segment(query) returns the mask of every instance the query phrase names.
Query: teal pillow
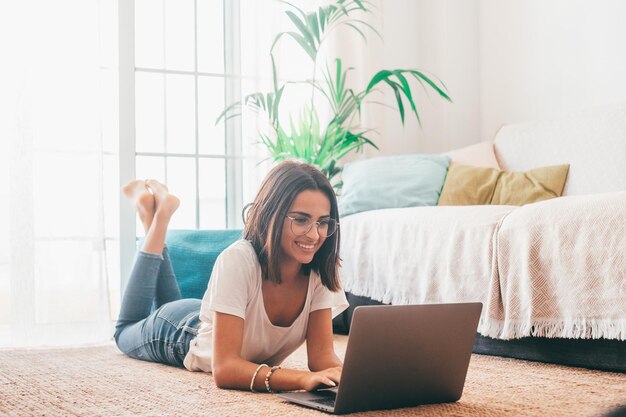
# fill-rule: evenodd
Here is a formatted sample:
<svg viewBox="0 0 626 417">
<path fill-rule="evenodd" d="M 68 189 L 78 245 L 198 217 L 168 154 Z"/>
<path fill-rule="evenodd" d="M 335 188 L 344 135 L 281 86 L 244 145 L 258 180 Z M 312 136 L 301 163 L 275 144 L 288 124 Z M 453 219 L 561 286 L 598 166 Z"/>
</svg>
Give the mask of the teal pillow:
<svg viewBox="0 0 626 417">
<path fill-rule="evenodd" d="M 394 208 L 436 205 L 445 179 L 450 158 L 444 155 L 418 154 L 371 158 L 351 163 L 345 165 L 342 172 L 343 187 L 339 203 L 339 212 L 341 217 L 365 211 L 387 208 Z"/>
<path fill-rule="evenodd" d="M 183 298 L 202 298 L 206 290 L 211 273 L 216 259 L 221 252 L 236 241 L 242 238 L 242 230 L 234 229 L 230 230 L 168 230 L 166 240 L 166 244 L 179 287 Z"/>
</svg>

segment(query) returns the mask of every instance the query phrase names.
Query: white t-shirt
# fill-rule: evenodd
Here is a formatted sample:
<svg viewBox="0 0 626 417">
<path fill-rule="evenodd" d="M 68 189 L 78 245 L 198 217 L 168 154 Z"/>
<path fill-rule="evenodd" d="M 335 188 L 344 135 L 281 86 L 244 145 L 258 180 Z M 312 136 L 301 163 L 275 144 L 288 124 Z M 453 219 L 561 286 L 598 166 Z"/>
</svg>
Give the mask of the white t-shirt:
<svg viewBox="0 0 626 417">
<path fill-rule="evenodd" d="M 270 322 L 265 309 L 261 287 L 262 283 L 262 273 L 258 258 L 250 242 L 246 240 L 239 240 L 222 252 L 217 259 L 201 304 L 200 318 L 202 322 L 198 335 L 191 341 L 189 351 L 184 360 L 184 365 L 188 370 L 212 372 L 211 366 L 213 343 L 213 328 L 214 312 L 226 313 L 244 318 L 243 340 L 241 358 L 256 363 L 265 363 L 271 366 L 279 364 L 305 341 L 310 312 L 331 307 L 333 318 L 349 307 L 344 291 L 332 292 L 322 285 L 319 275 L 311 271 L 305 304 L 301 313 L 290 327 L 275 326 Z"/>
</svg>

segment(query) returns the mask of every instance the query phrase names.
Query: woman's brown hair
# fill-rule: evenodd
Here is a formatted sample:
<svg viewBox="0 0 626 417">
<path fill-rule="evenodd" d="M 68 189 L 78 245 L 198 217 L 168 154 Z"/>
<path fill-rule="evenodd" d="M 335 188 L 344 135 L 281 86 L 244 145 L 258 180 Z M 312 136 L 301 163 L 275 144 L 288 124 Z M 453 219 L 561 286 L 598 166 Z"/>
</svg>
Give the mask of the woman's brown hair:
<svg viewBox="0 0 626 417">
<path fill-rule="evenodd" d="M 266 176 L 253 203 L 246 207 L 247 211 L 245 218 L 244 239 L 249 240 L 252 244 L 257 255 L 263 271 L 263 278 L 277 283 L 281 282 L 280 272 L 281 240 L 283 229 L 284 221 L 294 200 L 299 193 L 306 190 L 320 191 L 326 195 L 330 202 L 331 209 L 330 217 L 338 221 L 338 208 L 337 201 L 333 188 L 324 174 L 314 166 L 296 161 L 285 161 L 274 167 Z M 333 291 L 338 291 L 340 287 L 338 272 L 340 264 L 338 252 L 340 240 L 340 228 L 326 239 L 309 264 L 303 265 L 303 272 L 308 273 L 312 270 L 318 273 L 324 286 Z"/>
</svg>

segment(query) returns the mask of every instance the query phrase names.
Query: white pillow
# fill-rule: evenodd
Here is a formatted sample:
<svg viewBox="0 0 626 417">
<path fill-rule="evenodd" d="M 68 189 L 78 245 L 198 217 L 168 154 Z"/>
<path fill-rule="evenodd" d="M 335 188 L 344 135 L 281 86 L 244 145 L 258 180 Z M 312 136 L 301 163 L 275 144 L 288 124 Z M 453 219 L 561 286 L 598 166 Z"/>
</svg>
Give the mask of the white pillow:
<svg viewBox="0 0 626 417">
<path fill-rule="evenodd" d="M 492 142 L 482 142 L 476 144 L 449 151 L 442 154 L 449 156 L 454 163 L 479 167 L 486 167 L 490 168 L 501 169 L 496 158 Z"/>
</svg>

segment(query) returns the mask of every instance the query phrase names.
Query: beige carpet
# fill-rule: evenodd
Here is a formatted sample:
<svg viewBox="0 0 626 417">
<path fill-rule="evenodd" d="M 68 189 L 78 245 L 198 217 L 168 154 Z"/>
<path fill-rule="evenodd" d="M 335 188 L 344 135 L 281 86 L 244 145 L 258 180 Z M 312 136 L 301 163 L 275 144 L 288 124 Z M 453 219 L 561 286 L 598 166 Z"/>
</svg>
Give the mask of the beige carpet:
<svg viewBox="0 0 626 417">
<path fill-rule="evenodd" d="M 326 414 L 286 403 L 273 395 L 221 390 L 215 387 L 210 375 L 135 360 L 125 357 L 112 345 L 95 347 L 66 349 L 0 350 L 0 416 L 123 416 L 130 415 L 153 416 L 318 416 Z M 487 356 L 473 355 L 463 396 L 458 403 L 432 405 L 387 411 L 352 414 L 357 415 L 407 416 L 599 416 L 626 402 L 626 375 L 535 363 Z M 300 349 L 283 365 L 304 369 L 306 362 L 304 349 Z M 337 351 L 342 355 L 345 349 L 346 336 L 336 336 Z"/>
</svg>

